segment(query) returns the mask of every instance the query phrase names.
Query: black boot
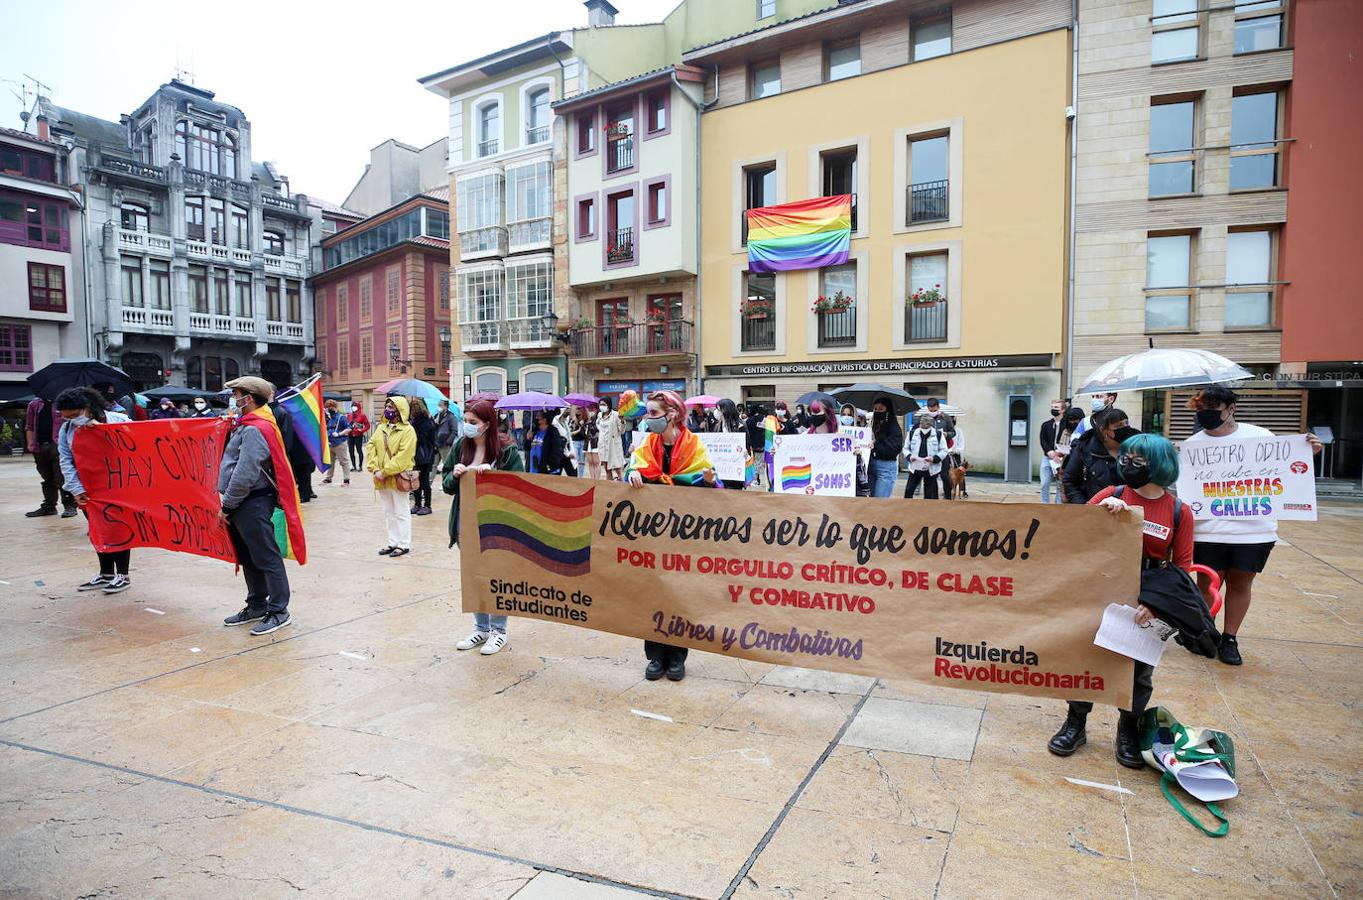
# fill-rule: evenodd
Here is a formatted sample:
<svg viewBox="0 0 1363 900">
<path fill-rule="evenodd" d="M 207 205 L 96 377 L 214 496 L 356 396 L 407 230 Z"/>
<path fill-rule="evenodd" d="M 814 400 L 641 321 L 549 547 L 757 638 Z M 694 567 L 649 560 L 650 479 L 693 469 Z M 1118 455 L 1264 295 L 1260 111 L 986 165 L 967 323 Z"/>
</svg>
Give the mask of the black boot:
<svg viewBox="0 0 1363 900">
<path fill-rule="evenodd" d="M 662 660 L 650 660 L 647 665 L 645 671 L 645 678 L 650 681 L 654 681 L 659 679 L 664 675 L 665 667 Z"/>
<path fill-rule="evenodd" d="M 1115 743 L 1115 755 L 1118 762 L 1125 767 L 1135 769 L 1144 768 L 1145 762 L 1141 753 L 1138 729 L 1139 715 L 1122 711 L 1119 715 Z"/>
<path fill-rule="evenodd" d="M 1047 747 L 1050 752 L 1059 756 L 1066 757 L 1071 755 L 1086 743 L 1086 733 L 1085 728 L 1087 714 L 1077 712 L 1071 709 L 1061 727 L 1052 737 L 1049 741 Z"/>
</svg>

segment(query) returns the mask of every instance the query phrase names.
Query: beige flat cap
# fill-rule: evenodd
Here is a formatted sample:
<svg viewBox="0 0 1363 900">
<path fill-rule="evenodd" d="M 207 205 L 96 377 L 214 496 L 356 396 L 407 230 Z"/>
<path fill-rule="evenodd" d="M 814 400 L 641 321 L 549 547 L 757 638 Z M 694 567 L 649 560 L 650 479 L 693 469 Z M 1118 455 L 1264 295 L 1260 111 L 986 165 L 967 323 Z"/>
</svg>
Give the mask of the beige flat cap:
<svg viewBox="0 0 1363 900">
<path fill-rule="evenodd" d="M 238 390 L 248 393 L 264 396 L 268 400 L 273 398 L 275 391 L 274 386 L 268 381 L 262 378 L 254 376 L 244 376 L 232 380 L 225 383 L 225 388 L 231 390 Z"/>
</svg>

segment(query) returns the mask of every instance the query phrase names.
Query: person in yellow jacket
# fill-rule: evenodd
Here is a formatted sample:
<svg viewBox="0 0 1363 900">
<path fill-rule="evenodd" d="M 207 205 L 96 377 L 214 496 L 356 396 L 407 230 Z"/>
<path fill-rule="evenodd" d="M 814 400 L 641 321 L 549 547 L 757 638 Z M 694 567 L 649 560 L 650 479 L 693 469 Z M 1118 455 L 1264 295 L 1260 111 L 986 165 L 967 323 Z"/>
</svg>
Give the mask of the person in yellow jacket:
<svg viewBox="0 0 1363 900">
<path fill-rule="evenodd" d="M 384 508 L 388 533 L 388 545 L 378 553 L 396 559 L 411 552 L 411 516 L 409 498 L 410 485 L 401 483 L 401 478 L 414 469 L 417 439 L 415 430 L 408 422 L 409 405 L 406 397 L 394 396 L 387 399 L 383 411 L 383 420 L 376 429 L 370 442 L 366 468 L 372 474 L 374 486 Z"/>
</svg>

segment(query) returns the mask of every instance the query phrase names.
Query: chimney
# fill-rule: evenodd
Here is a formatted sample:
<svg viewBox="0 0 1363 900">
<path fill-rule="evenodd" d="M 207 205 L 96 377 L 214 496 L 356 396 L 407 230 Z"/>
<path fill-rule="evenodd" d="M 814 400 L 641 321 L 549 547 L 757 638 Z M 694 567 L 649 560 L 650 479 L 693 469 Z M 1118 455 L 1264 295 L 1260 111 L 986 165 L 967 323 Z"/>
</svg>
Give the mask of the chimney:
<svg viewBox="0 0 1363 900">
<path fill-rule="evenodd" d="M 37 136 L 40 140 L 47 141 L 51 139 L 48 119 L 46 115 L 40 112 L 36 118 L 36 130 Z"/>
<path fill-rule="evenodd" d="M 608 0 L 585 0 L 584 5 L 588 10 L 588 23 L 590 27 L 597 27 L 613 25 L 618 11 Z"/>
</svg>

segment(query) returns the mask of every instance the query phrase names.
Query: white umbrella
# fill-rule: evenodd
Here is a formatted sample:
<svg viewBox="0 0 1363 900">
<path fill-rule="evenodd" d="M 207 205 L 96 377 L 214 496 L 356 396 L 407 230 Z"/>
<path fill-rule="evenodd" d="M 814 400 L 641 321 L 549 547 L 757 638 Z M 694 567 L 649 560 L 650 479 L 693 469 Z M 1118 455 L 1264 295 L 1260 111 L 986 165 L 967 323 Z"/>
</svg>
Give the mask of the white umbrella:
<svg viewBox="0 0 1363 900">
<path fill-rule="evenodd" d="M 960 418 L 964 413 L 962 408 L 951 404 L 939 402 L 939 411 L 944 412 L 954 418 Z M 919 405 L 920 411 L 927 411 L 927 405 L 925 401 L 918 401 Z"/>
<path fill-rule="evenodd" d="M 1138 352 L 1108 362 L 1093 371 L 1076 393 L 1083 394 L 1128 391 L 1211 384 L 1252 378 L 1253 374 L 1226 358 L 1210 351 L 1195 349 L 1160 348 Z"/>
</svg>

